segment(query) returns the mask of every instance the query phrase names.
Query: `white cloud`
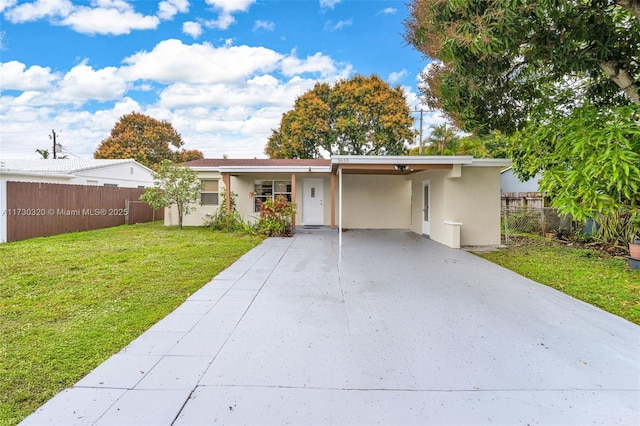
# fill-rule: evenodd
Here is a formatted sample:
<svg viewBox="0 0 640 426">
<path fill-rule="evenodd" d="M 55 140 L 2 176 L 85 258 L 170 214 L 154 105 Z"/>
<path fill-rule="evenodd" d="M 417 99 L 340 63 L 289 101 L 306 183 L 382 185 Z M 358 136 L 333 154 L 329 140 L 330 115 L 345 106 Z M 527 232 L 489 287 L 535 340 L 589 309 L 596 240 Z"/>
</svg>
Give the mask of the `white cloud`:
<svg viewBox="0 0 640 426">
<path fill-rule="evenodd" d="M 15 61 L 11 61 L 6 63 L 0 63 L 0 74 L 2 77 L 0 81 L 0 89 L 5 90 L 40 91 L 46 90 L 51 88 L 53 82 L 57 77 L 52 73 L 50 68 L 41 67 L 36 65 L 32 66 L 27 69 L 25 64 Z"/>
<path fill-rule="evenodd" d="M 225 12 L 232 12 L 245 11 L 257 0 L 206 0 L 206 3 L 210 5 L 216 9 L 219 9 Z"/>
<path fill-rule="evenodd" d="M 12 23 L 17 23 L 30 22 L 44 18 L 63 17 L 68 15 L 73 11 L 74 7 L 70 0 L 37 0 L 34 2 L 21 4 L 13 8 L 7 10 L 4 16 Z M 9 9 L 14 2 L 9 1 L 5 7 Z"/>
<path fill-rule="evenodd" d="M 89 7 L 81 7 L 77 8 L 60 22 L 63 25 L 69 26 L 77 32 L 85 34 L 108 34 L 117 35 L 128 34 L 133 30 L 145 30 L 157 28 L 160 22 L 159 18 L 155 16 L 146 16 L 134 11 L 128 4 L 118 3 L 108 7 L 91 8 Z"/>
<path fill-rule="evenodd" d="M 133 30 L 147 30 L 157 28 L 160 22 L 158 16 L 144 15 L 135 11 L 131 4 L 123 0 L 93 0 L 90 6 L 76 6 L 68 0 L 37 0 L 30 3 L 24 3 L 11 8 L 12 2 L 7 3 L 3 6 L 7 9 L 4 15 L 8 20 L 14 23 L 23 23 L 48 18 L 52 24 L 71 27 L 74 31 L 84 34 L 108 34 L 117 35 L 128 34 Z M 168 19 L 177 13 L 188 10 L 188 0 L 165 0 L 160 4 L 158 14 L 164 19 Z"/>
<path fill-rule="evenodd" d="M 209 28 L 223 30 L 228 29 L 232 24 L 236 22 L 234 17 L 230 13 L 226 12 L 222 12 L 217 19 L 207 20 L 202 22 Z"/>
<path fill-rule="evenodd" d="M 341 0 L 320 0 L 320 6 L 323 8 L 328 8 L 332 9 L 336 6 L 335 5 L 341 2 Z"/>
<path fill-rule="evenodd" d="M 189 0 L 164 0 L 159 3 L 158 8 L 158 17 L 163 20 L 171 20 L 176 14 L 180 13 L 184 13 L 188 12 L 189 8 Z"/>
<path fill-rule="evenodd" d="M 0 12 L 1 14 L 4 10 L 9 8 L 13 6 L 18 1 L 16 0 L 0 0 Z"/>
<path fill-rule="evenodd" d="M 182 28 L 182 32 L 190 36 L 195 39 L 199 38 L 202 35 L 203 31 L 202 27 L 199 22 L 188 21 L 184 22 Z"/>
<path fill-rule="evenodd" d="M 319 52 L 302 60 L 295 56 L 295 50 L 290 55 L 283 59 L 281 64 L 283 75 L 290 76 L 305 73 L 319 73 L 324 76 L 330 75 L 336 73 L 336 66 L 331 58 Z"/>
<path fill-rule="evenodd" d="M 286 82 L 280 82 L 274 76 L 264 75 L 253 78 L 242 84 L 235 85 L 223 84 L 196 85 L 181 83 L 171 84 L 160 94 L 159 105 L 166 108 L 179 109 L 197 107 L 230 107 L 235 105 L 256 106 L 270 105 L 288 109 L 292 106 L 295 98 L 312 87 L 316 80 L 305 79 L 295 77 Z"/>
<path fill-rule="evenodd" d="M 72 102 L 83 103 L 90 99 L 93 100 L 103 101 L 120 99 L 124 94 L 127 88 L 127 83 L 115 67 L 107 67 L 99 70 L 95 70 L 84 61 L 82 64 L 76 66 L 69 71 L 59 83 L 60 90 L 57 94 L 60 98 Z"/>
<path fill-rule="evenodd" d="M 165 83 L 178 82 L 205 83 L 236 82 L 260 72 L 267 72 L 275 69 L 283 55 L 264 47 L 234 46 L 215 47 L 207 43 L 187 45 L 178 40 L 171 39 L 160 42 L 151 52 L 139 52 L 127 58 L 123 61 L 127 65 L 122 72 L 131 80 L 153 80 Z"/>
<path fill-rule="evenodd" d="M 333 32 L 334 31 L 340 30 L 348 26 L 352 26 L 353 21 L 350 19 L 345 21 L 343 20 L 336 22 L 335 24 L 330 20 L 325 23 L 324 28 L 327 31 Z"/>
<path fill-rule="evenodd" d="M 397 13 L 397 9 L 396 8 L 388 7 L 378 12 L 377 15 L 381 14 L 386 15 L 392 15 Z"/>
<path fill-rule="evenodd" d="M 391 72 L 387 80 L 390 84 L 394 84 L 404 79 L 408 74 L 408 70 L 404 69 L 398 72 Z"/>
<path fill-rule="evenodd" d="M 275 23 L 270 21 L 264 21 L 258 20 L 254 22 L 253 31 L 256 31 L 262 29 L 266 31 L 273 31 L 275 28 Z"/>
</svg>

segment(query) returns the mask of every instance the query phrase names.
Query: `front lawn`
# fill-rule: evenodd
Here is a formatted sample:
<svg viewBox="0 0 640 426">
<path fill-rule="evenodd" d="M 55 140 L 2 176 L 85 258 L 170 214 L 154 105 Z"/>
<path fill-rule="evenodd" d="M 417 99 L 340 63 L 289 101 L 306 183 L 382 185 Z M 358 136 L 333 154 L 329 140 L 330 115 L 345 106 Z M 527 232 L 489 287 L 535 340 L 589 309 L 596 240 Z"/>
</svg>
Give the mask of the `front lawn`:
<svg viewBox="0 0 640 426">
<path fill-rule="evenodd" d="M 550 286 L 576 298 L 601 308 L 640 325 L 640 272 L 629 267 L 625 258 L 612 256 L 599 250 L 569 246 L 565 244 L 536 237 L 538 238 L 520 238 L 517 243 L 499 251 L 477 254 L 487 259 L 540 283 Z"/>
<path fill-rule="evenodd" d="M 0 244 L 0 425 L 14 425 L 58 392 L 70 386 L 178 306 L 191 294 L 261 241 L 260 237 L 219 233 L 203 228 L 171 228 L 155 223 L 120 227 Z"/>
</svg>

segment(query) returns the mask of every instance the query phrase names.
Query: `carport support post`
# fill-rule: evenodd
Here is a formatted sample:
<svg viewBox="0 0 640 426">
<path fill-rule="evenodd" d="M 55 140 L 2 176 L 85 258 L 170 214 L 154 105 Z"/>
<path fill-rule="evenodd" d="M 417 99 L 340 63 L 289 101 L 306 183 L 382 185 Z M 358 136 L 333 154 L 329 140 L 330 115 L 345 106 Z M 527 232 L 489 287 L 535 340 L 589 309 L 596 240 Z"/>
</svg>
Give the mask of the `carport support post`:
<svg viewBox="0 0 640 426">
<path fill-rule="evenodd" d="M 339 215 L 338 219 L 339 225 L 339 245 L 341 248 L 342 244 L 342 209 L 343 203 L 342 205 L 343 187 L 342 172 L 342 168 L 338 168 L 339 191 Z"/>
<path fill-rule="evenodd" d="M 291 175 L 291 190 L 292 204 L 294 204 L 295 206 L 296 200 L 296 176 L 293 172 Z M 295 230 L 296 226 L 296 214 L 294 213 L 291 220 L 292 220 L 292 232 Z"/>
<path fill-rule="evenodd" d="M 336 198 L 335 200 L 336 192 L 336 183 L 337 179 L 336 175 L 332 173 L 331 176 L 331 229 L 335 229 L 336 225 L 335 214 L 337 213 L 335 212 L 336 206 Z"/>
<path fill-rule="evenodd" d="M 231 213 L 231 197 L 230 178 L 230 174 L 222 174 L 223 181 L 225 188 L 226 197 L 225 198 L 226 205 L 225 206 L 227 215 Z"/>
</svg>

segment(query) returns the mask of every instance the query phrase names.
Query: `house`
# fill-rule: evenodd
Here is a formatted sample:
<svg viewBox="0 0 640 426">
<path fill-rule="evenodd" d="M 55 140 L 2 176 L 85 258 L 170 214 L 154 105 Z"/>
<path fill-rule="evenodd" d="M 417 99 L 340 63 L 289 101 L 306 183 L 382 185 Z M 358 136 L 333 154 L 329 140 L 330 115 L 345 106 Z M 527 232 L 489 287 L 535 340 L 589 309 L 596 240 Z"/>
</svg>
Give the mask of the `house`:
<svg viewBox="0 0 640 426">
<path fill-rule="evenodd" d="M 5 159 L 0 162 L 0 185 L 9 181 L 24 182 L 33 182 L 107 186 L 112 187 L 128 187 L 139 188 L 153 185 L 152 171 L 148 168 L 131 159 L 47 159 Z"/>
<path fill-rule="evenodd" d="M 539 181 L 542 176 L 540 173 L 524 182 L 515 175 L 512 167 L 508 167 L 501 171 L 500 180 L 502 207 L 504 208 L 511 207 L 522 208 L 526 207 L 531 208 L 541 208 L 545 206 L 545 200 L 539 188 Z"/>
<path fill-rule="evenodd" d="M 98 224 L 98 218 L 85 218 L 84 222 L 79 218 L 72 218 L 57 214 L 45 214 L 50 211 L 57 212 L 67 211 L 74 212 L 80 208 L 91 211 L 78 194 L 81 189 L 93 186 L 113 188 L 121 188 L 122 196 L 127 197 L 125 193 L 140 192 L 139 188 L 153 185 L 152 170 L 131 159 L 96 159 L 84 160 L 62 159 L 2 159 L 0 163 L 0 243 L 36 236 L 52 235 L 59 233 L 90 229 L 95 226 L 105 227 L 110 225 L 113 219 L 102 218 L 103 225 Z M 47 187 L 48 197 L 37 197 L 27 190 L 28 184 L 37 184 L 41 190 L 38 195 L 44 194 Z M 93 196 L 92 203 L 101 203 Z M 55 190 L 55 186 L 64 188 Z M 23 217 L 33 213 L 32 217 Z M 94 207 L 109 207 L 104 205 Z"/>
<path fill-rule="evenodd" d="M 470 156 L 356 156 L 340 155 L 325 159 L 202 159 L 184 163 L 198 173 L 203 185 L 200 207 L 184 218 L 184 225 L 199 226 L 219 208 L 230 209 L 230 205 L 220 206 L 220 191 L 225 190 L 236 194 L 236 208 L 245 221 L 257 220 L 261 203 L 266 199 L 280 195 L 298 204 L 294 226 L 314 227 L 319 226 L 344 229 L 408 229 L 451 247 L 500 244 L 500 170 L 511 163 L 505 159 L 475 159 Z M 177 225 L 177 211 L 174 207 L 165 211 L 165 225 Z"/>
</svg>

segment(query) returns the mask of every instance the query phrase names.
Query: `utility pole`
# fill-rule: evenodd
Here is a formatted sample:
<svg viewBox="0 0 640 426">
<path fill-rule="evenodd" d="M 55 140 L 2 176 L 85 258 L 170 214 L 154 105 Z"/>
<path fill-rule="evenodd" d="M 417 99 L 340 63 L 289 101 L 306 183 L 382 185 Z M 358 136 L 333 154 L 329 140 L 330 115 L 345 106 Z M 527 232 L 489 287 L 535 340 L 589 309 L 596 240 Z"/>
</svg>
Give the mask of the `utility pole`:
<svg viewBox="0 0 640 426">
<path fill-rule="evenodd" d="M 422 156 L 423 148 L 423 141 L 422 137 L 423 131 L 423 111 L 424 111 L 421 107 L 418 111 L 417 106 L 415 111 L 420 113 L 419 130 L 419 150 L 418 154 Z"/>
<path fill-rule="evenodd" d="M 53 159 L 57 159 L 56 154 L 61 151 L 61 145 L 59 144 L 57 144 L 56 139 L 57 135 L 55 131 L 55 130 L 52 129 L 52 135 L 49 135 L 50 139 L 52 139 L 53 143 Z"/>
</svg>

